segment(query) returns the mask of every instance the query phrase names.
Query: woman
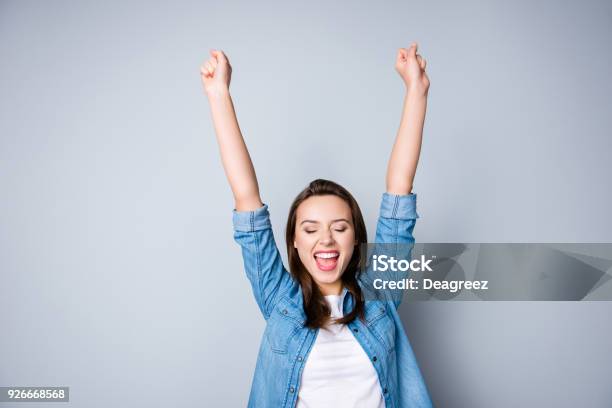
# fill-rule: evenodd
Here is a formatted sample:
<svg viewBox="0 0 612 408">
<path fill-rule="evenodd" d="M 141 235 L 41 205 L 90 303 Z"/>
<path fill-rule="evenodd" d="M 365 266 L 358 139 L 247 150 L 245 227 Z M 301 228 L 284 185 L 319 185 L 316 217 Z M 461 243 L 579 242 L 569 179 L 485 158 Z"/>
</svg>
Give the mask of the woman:
<svg viewBox="0 0 612 408">
<path fill-rule="evenodd" d="M 234 239 L 241 245 L 245 270 L 258 305 L 266 321 L 266 327 L 261 343 L 251 390 L 248 406 L 262 408 L 293 407 L 431 407 L 431 401 L 397 311 L 399 300 L 365 300 L 358 271 L 364 256 L 359 247 L 367 241 L 366 228 L 357 202 L 347 190 L 332 181 L 316 179 L 298 195 L 290 208 L 286 231 L 289 271 L 285 269 L 274 239 L 267 205 L 262 202 L 254 169 L 238 125 L 229 91 L 231 68 L 227 57 L 221 50 L 211 50 L 211 58 L 201 66 L 201 77 L 210 105 L 224 169 L 233 193 L 235 204 L 233 212 Z M 415 242 L 412 234 L 416 220 L 416 195 L 412 193 L 412 185 L 419 158 L 429 85 L 429 80 L 425 72 L 426 62 L 417 52 L 417 44 L 413 43 L 408 49 L 399 48 L 395 66 L 406 87 L 402 119 L 389 162 L 376 233 L 376 242 L 407 243 Z"/>
</svg>

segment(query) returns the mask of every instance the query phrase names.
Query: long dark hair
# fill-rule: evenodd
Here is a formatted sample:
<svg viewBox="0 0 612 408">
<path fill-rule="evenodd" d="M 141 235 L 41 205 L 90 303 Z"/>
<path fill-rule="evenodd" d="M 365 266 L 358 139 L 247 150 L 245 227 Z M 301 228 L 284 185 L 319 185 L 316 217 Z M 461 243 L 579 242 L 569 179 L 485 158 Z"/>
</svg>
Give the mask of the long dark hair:
<svg viewBox="0 0 612 408">
<path fill-rule="evenodd" d="M 301 261 L 297 249 L 293 246 L 297 217 L 297 208 L 303 201 L 312 196 L 329 195 L 336 195 L 347 203 L 351 210 L 357 244 L 354 249 L 352 256 L 341 278 L 343 284 L 354 299 L 354 309 L 336 322 L 343 324 L 349 323 L 357 317 L 364 321 L 364 301 L 362 291 L 356 279 L 365 255 L 361 253 L 362 243 L 367 243 L 367 232 L 361 211 L 354 197 L 342 186 L 332 181 L 323 179 L 316 179 L 297 195 L 290 208 L 286 229 L 286 242 L 290 274 L 298 281 L 302 288 L 304 308 L 307 318 L 305 325 L 311 328 L 321 328 L 329 321 L 331 311 L 318 286 Z"/>
</svg>

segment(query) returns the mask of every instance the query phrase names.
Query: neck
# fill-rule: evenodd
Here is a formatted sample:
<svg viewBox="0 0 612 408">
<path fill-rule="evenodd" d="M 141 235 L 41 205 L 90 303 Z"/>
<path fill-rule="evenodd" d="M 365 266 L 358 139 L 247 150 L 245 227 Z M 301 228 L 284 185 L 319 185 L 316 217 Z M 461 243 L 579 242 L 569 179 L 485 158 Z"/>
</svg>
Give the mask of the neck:
<svg viewBox="0 0 612 408">
<path fill-rule="evenodd" d="M 340 295 L 342 292 L 343 286 L 341 281 L 331 283 L 327 284 L 319 284 L 319 289 L 321 292 L 323 296 L 332 295 Z"/>
</svg>

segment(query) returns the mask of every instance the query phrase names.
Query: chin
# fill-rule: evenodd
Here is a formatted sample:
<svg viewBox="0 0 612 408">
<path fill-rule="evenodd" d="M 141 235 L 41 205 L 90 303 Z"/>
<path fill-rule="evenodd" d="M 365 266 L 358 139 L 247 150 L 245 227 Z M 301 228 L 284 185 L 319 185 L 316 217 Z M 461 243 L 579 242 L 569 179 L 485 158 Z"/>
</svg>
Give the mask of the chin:
<svg viewBox="0 0 612 408">
<path fill-rule="evenodd" d="M 313 266 L 314 271 L 310 270 L 309 272 L 316 282 L 323 283 L 327 284 L 336 282 L 341 278 L 342 274 L 337 270 L 325 272 L 324 271 L 320 271 L 316 265 Z"/>
<path fill-rule="evenodd" d="M 335 275 L 331 276 L 327 275 L 323 276 L 314 275 L 316 279 L 315 280 L 320 283 L 323 283 L 328 284 L 333 283 L 339 280 L 340 279 L 340 275 Z"/>
</svg>

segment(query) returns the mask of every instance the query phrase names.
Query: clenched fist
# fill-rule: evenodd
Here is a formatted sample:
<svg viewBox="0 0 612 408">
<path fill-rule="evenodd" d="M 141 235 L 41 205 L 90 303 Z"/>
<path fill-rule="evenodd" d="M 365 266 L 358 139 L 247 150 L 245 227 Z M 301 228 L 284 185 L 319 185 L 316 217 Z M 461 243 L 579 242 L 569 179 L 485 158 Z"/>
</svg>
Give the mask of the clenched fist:
<svg viewBox="0 0 612 408">
<path fill-rule="evenodd" d="M 400 48 L 398 51 L 395 67 L 399 74 L 402 78 L 408 90 L 413 90 L 416 92 L 427 94 L 430 83 L 427 74 L 425 73 L 426 61 L 421 55 L 417 54 L 417 43 L 412 43 L 409 48 Z"/>
<path fill-rule="evenodd" d="M 200 66 L 201 77 L 205 92 L 209 94 L 214 91 L 226 89 L 229 89 L 232 69 L 228 59 L 221 50 L 210 50 L 211 58 Z"/>
</svg>

